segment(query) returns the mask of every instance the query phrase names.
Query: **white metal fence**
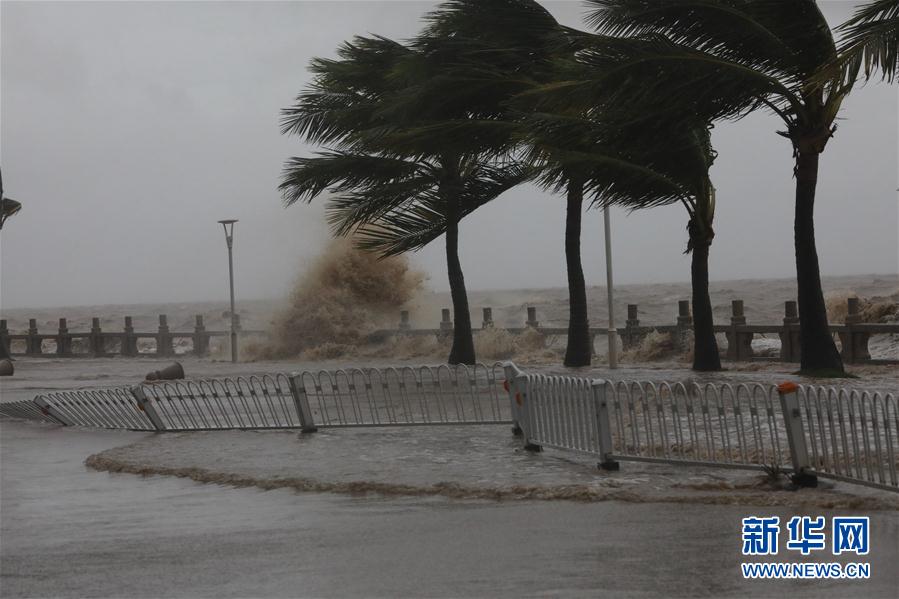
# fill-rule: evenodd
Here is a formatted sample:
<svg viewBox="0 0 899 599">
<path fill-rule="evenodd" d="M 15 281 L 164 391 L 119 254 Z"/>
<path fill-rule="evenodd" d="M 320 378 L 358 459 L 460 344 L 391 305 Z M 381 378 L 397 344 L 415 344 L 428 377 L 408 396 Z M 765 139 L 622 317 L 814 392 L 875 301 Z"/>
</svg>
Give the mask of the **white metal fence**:
<svg viewBox="0 0 899 599">
<path fill-rule="evenodd" d="M 168 381 L 121 388 L 56 392 L 38 396 L 33 400 L 0 404 L 0 416 L 46 421 L 67 425 L 145 431 L 188 431 L 234 429 L 274 429 L 295 428 L 312 431 L 319 427 L 388 426 L 448 424 L 490 424 L 511 422 L 510 409 L 496 376 L 497 367 L 479 364 L 473 366 L 430 366 L 372 369 L 353 369 L 200 380 Z"/>
<path fill-rule="evenodd" d="M 794 480 L 810 483 L 817 475 L 899 491 L 899 415 L 895 395 L 812 386 L 710 383 L 613 382 L 589 378 L 524 373 L 511 363 L 491 365 L 352 369 L 216 379 L 146 383 L 133 387 L 48 393 L 29 401 L 0 403 L 0 416 L 80 426 L 147 431 L 176 431 L 295 428 L 310 432 L 320 427 L 338 427 L 513 423 L 530 449 L 549 447 L 597 456 L 603 468 L 617 468 L 619 459 L 756 469 L 775 468 L 794 471 Z"/>
<path fill-rule="evenodd" d="M 614 382 L 576 377 L 526 374 L 510 364 L 505 367 L 513 419 L 522 432 L 526 447 L 536 450 L 544 446 L 594 455 L 600 459 L 600 467 L 617 468 L 617 460 L 628 460 L 756 469 L 775 468 L 793 471 L 795 481 L 809 485 L 818 475 L 899 492 L 897 441 L 899 437 L 899 418 L 894 395 L 810 386 L 712 383 L 697 384 L 642 382 Z"/>
</svg>

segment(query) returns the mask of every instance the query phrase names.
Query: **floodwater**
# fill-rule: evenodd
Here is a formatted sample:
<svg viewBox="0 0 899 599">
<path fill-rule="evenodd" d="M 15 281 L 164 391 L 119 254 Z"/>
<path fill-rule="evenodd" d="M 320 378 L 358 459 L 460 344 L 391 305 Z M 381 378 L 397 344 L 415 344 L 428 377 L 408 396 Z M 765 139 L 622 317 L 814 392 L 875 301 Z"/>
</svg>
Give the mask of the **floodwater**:
<svg viewBox="0 0 899 599">
<path fill-rule="evenodd" d="M 750 475 L 627 464 L 615 475 L 600 475 L 591 463 L 548 452 L 536 455 L 520 452 L 506 427 L 334 430 L 304 438 L 296 433 L 235 432 L 161 435 L 76 429 L 5 421 L 0 426 L 0 594 L 4 597 L 310 597 L 705 596 L 895 597 L 899 582 L 899 517 L 895 494 L 838 485 L 814 493 L 771 493 L 773 505 L 761 505 L 764 489 L 738 496 L 725 486 L 714 493 L 694 493 L 680 484 L 736 481 Z M 749 515 L 837 515 L 871 516 L 870 581 L 745 581 L 740 574 L 740 519 Z M 3 401 L 26 398 L 51 388 L 110 386 L 136 382 L 159 361 L 119 360 L 18 360 L 16 377 L 2 381 Z M 562 493 L 498 494 L 488 500 L 474 494 L 390 492 L 388 482 L 419 488 L 449 483 L 466 488 L 506 488 L 535 485 Z M 375 482 L 383 492 L 353 492 L 359 487 L 323 486 L 343 492 L 296 491 L 304 486 L 268 484 L 293 478 L 340 483 Z M 117 463 L 177 474 L 145 476 L 94 470 L 84 460 L 97 454 Z M 192 359 L 184 362 L 189 376 L 218 376 L 235 372 L 231 364 Z M 306 368 L 301 363 L 238 364 L 240 373 Z M 629 372 L 628 377 L 663 379 L 685 374 L 677 369 Z M 850 509 L 830 509 L 829 499 L 848 494 L 862 498 Z M 585 501 L 565 500 L 567 484 L 595 490 Z M 244 487 L 216 483 L 230 479 L 215 474 L 242 476 Z M 782 550 L 778 561 L 802 559 Z M 731 380 L 744 380 L 753 375 L 730 373 Z M 848 560 L 813 556 L 808 561 Z M 756 379 L 781 375 L 755 373 Z M 730 498 L 724 504 L 708 495 Z"/>
<path fill-rule="evenodd" d="M 449 500 L 437 498 L 380 498 L 248 489 L 201 484 L 178 478 L 101 473 L 89 470 L 82 463 L 88 454 L 150 436 L 144 434 L 75 430 L 19 423 L 2 423 L 2 593 L 4 597 L 169 596 L 311 597 L 580 596 L 776 596 L 891 597 L 899 586 L 896 564 L 899 518 L 895 512 L 872 512 L 871 581 L 802 582 L 743 581 L 739 573 L 740 519 L 749 513 L 791 515 L 792 510 L 732 506 L 531 501 L 498 502 Z"/>
</svg>

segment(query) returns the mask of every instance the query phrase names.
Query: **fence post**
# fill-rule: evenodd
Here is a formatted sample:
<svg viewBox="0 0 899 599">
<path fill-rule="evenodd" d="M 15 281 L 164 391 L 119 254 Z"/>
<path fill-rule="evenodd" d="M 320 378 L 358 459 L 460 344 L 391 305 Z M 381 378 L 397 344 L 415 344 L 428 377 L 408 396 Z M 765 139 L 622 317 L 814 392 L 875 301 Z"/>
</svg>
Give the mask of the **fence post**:
<svg viewBox="0 0 899 599">
<path fill-rule="evenodd" d="M 208 355 L 209 343 L 209 338 L 206 332 L 203 316 L 201 315 L 195 315 L 195 327 L 193 339 L 194 349 L 194 354 L 197 356 L 204 356 Z"/>
<path fill-rule="evenodd" d="M 11 355 L 10 348 L 9 332 L 6 319 L 0 319 L 0 344 L 5 348 L 7 355 Z"/>
<path fill-rule="evenodd" d="M 31 355 L 40 355 L 42 352 L 42 342 L 38 335 L 39 335 L 36 319 L 29 319 L 28 337 L 26 343 L 26 354 Z"/>
<path fill-rule="evenodd" d="M 67 426 L 75 426 L 75 424 L 52 406 L 42 394 L 34 398 L 33 402 L 41 411 L 45 415 L 55 420 L 62 425 Z"/>
<path fill-rule="evenodd" d="M 409 330 L 411 327 L 409 316 L 409 310 L 402 310 L 400 313 L 400 321 L 397 329 L 402 331 Z"/>
<path fill-rule="evenodd" d="M 484 329 L 493 328 L 494 324 L 492 316 L 492 308 L 488 307 L 484 307 L 482 310 L 483 315 L 482 324 L 482 328 Z"/>
<path fill-rule="evenodd" d="M 536 307 L 529 306 L 527 309 L 527 320 L 525 324 L 527 327 L 536 329 L 539 328 L 539 321 L 537 320 Z"/>
<path fill-rule="evenodd" d="M 728 340 L 727 355 L 728 359 L 736 361 L 751 358 L 753 354 L 751 343 L 753 337 L 753 333 L 748 333 L 740 332 L 738 328 L 746 325 L 746 320 L 743 300 L 732 300 L 732 311 L 731 322 L 729 330 L 726 334 Z"/>
<path fill-rule="evenodd" d="M 690 333 L 693 327 L 693 318 L 690 311 L 690 302 L 687 300 L 678 300 L 678 314 L 676 324 L 676 332 L 674 340 L 675 346 L 679 351 L 684 351 L 689 347 L 690 341 Z"/>
<path fill-rule="evenodd" d="M 845 328 L 845 332 L 839 333 L 842 347 L 842 357 L 845 362 L 850 363 L 857 363 L 871 359 L 868 347 L 870 333 L 858 330 L 855 326 L 861 323 L 862 319 L 859 309 L 859 300 L 856 296 L 847 299 L 847 315 L 844 321 Z"/>
<path fill-rule="evenodd" d="M 145 392 L 141 386 L 135 386 L 128 389 L 135 399 L 139 410 L 144 412 L 153 425 L 156 431 L 165 431 L 166 427 L 152 404 L 147 397 Z"/>
<path fill-rule="evenodd" d="M 120 350 L 122 355 L 128 357 L 133 357 L 137 355 L 137 341 L 134 335 L 133 320 L 131 316 L 125 316 L 122 342 Z"/>
<path fill-rule="evenodd" d="M 57 348 L 56 353 L 61 356 L 67 356 L 71 354 L 71 338 L 68 331 L 66 318 L 59 318 L 59 323 L 57 339 Z"/>
<path fill-rule="evenodd" d="M 516 390 L 514 382 L 517 377 L 523 374 L 513 362 L 507 362 L 503 364 L 504 378 L 503 386 L 508 394 L 511 408 L 512 432 L 514 436 L 523 436 L 523 431 L 520 422 L 520 406 L 517 402 L 521 399 L 516 400 Z"/>
<path fill-rule="evenodd" d="M 606 392 L 606 382 L 602 380 L 594 380 L 592 383 L 592 391 L 597 420 L 597 426 L 600 457 L 601 460 L 598 465 L 599 469 L 610 471 L 617 471 L 621 468 L 619 462 L 613 459 L 613 453 L 612 430 L 608 407 L 608 402 Z"/>
<path fill-rule="evenodd" d="M 639 344 L 640 338 L 638 330 L 640 325 L 638 314 L 638 304 L 627 304 L 627 318 L 625 324 L 625 330 L 622 336 L 622 346 L 624 350 L 628 350 Z"/>
<path fill-rule="evenodd" d="M 169 357 L 173 355 L 174 351 L 172 345 L 172 340 L 167 322 L 167 315 L 160 313 L 157 337 L 157 347 L 156 352 L 158 357 Z"/>
<path fill-rule="evenodd" d="M 785 314 L 783 320 L 783 328 L 779 335 L 781 342 L 780 360 L 784 362 L 800 362 L 800 354 L 799 321 L 797 303 L 795 300 L 785 301 Z"/>
<path fill-rule="evenodd" d="M 301 432 L 306 433 L 312 433 L 317 431 L 309 404 L 308 399 L 302 379 L 302 375 L 298 374 L 294 374 L 288 377 L 290 389 L 294 400 L 301 427 Z"/>
<path fill-rule="evenodd" d="M 791 477 L 793 483 L 801 487 L 817 487 L 817 476 L 811 472 L 803 428 L 797 391 L 799 386 L 794 383 L 786 382 L 777 386 L 781 404 L 794 473 Z"/>
<path fill-rule="evenodd" d="M 90 352 L 95 357 L 104 355 L 105 351 L 105 344 L 102 335 L 102 331 L 99 317 L 93 317 L 90 334 Z"/>
<path fill-rule="evenodd" d="M 512 388 L 515 394 L 514 399 L 519 411 L 519 424 L 523 424 L 522 428 L 524 443 L 524 450 L 532 452 L 540 452 L 544 449 L 532 439 L 531 434 L 533 433 L 530 403 L 530 386 L 528 376 L 519 370 L 512 382 Z"/>
</svg>

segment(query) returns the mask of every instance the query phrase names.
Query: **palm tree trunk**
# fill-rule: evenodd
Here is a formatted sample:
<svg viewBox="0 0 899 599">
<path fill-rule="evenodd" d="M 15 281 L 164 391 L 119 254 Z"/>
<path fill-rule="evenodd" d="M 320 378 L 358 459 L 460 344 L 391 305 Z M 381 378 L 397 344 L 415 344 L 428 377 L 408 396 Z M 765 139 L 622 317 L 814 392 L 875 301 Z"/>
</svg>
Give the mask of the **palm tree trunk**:
<svg viewBox="0 0 899 599">
<path fill-rule="evenodd" d="M 842 360 L 829 330 L 825 303 L 821 286 L 819 265 L 815 242 L 813 213 L 820 153 L 812 151 L 799 151 L 797 156 L 796 177 L 796 197 L 794 231 L 800 328 L 801 371 L 808 372 L 826 370 L 844 373 Z"/>
<path fill-rule="evenodd" d="M 448 275 L 454 314 L 453 342 L 448 361 L 451 364 L 466 364 L 473 365 L 476 361 L 469 308 L 463 274 L 458 254 L 458 235 L 459 213 L 458 196 L 454 193 L 450 193 L 446 199 L 447 203 L 447 214 L 446 249 Z"/>
<path fill-rule="evenodd" d="M 692 247 L 691 269 L 692 301 L 694 324 L 694 345 L 693 370 L 702 371 L 717 371 L 722 369 L 720 359 L 718 346 L 713 327 L 713 313 L 709 296 L 708 263 L 710 244 L 703 240 L 694 240 Z"/>
<path fill-rule="evenodd" d="M 585 281 L 581 259 L 580 246 L 581 225 L 583 205 L 583 182 L 571 178 L 568 184 L 565 241 L 565 247 L 570 309 L 567 346 L 563 364 L 568 367 L 590 366 L 593 351 L 589 327 Z"/>
</svg>

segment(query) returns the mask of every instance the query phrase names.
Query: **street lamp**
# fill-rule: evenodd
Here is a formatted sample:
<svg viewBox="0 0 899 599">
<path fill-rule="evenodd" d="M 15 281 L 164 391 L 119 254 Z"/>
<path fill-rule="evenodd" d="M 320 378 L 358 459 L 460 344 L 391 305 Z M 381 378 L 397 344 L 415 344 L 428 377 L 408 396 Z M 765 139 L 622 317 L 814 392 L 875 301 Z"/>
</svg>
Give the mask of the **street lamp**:
<svg viewBox="0 0 899 599">
<path fill-rule="evenodd" d="M 604 224 L 607 289 L 608 311 L 608 349 L 609 368 L 613 369 L 617 368 L 617 330 L 614 323 L 613 302 L 613 283 L 611 249 L 611 233 L 609 207 L 605 206 L 603 210 Z"/>
<path fill-rule="evenodd" d="M 231 349 L 231 359 L 232 363 L 237 363 L 237 338 L 235 308 L 234 283 L 233 260 L 232 250 L 233 244 L 233 230 L 234 224 L 239 221 L 235 219 L 217 221 L 223 225 L 228 251 L 230 290 L 230 309 L 231 325 L 230 329 Z"/>
</svg>

